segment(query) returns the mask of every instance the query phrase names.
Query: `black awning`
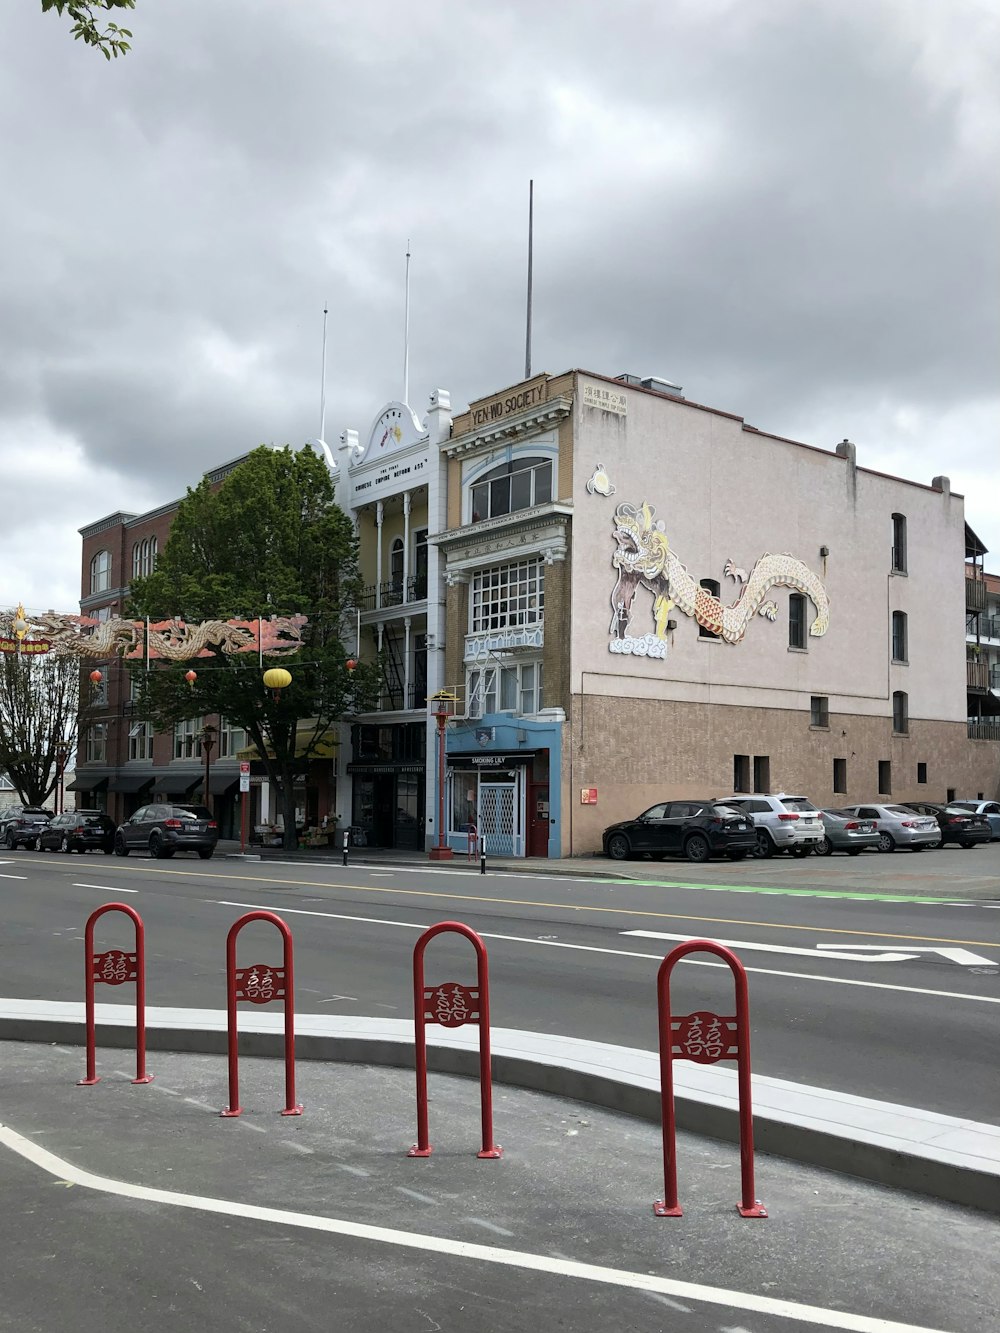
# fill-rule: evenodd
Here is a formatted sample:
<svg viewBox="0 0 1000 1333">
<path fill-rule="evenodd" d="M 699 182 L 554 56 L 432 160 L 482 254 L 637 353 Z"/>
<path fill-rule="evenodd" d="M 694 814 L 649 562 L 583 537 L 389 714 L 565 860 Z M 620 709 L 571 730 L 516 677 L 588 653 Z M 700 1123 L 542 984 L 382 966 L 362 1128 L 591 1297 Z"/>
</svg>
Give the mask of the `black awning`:
<svg viewBox="0 0 1000 1333">
<path fill-rule="evenodd" d="M 174 775 L 157 775 L 155 782 L 156 790 L 164 792 L 168 796 L 181 799 L 186 798 L 195 787 L 203 783 L 203 778 L 200 774 L 194 776 L 187 774 Z"/>
<path fill-rule="evenodd" d="M 109 780 L 107 775 L 99 775 L 77 774 L 73 782 L 67 785 L 65 790 L 72 792 L 92 792 L 104 790 L 107 786 Z"/>
<path fill-rule="evenodd" d="M 134 774 L 122 773 L 111 778 L 108 784 L 108 791 L 113 792 L 135 794 L 152 785 L 155 777 L 151 774 Z"/>
<path fill-rule="evenodd" d="M 229 791 L 238 781 L 238 775 L 230 772 L 211 772 L 209 783 L 209 790 L 211 795 L 222 795 Z"/>
</svg>

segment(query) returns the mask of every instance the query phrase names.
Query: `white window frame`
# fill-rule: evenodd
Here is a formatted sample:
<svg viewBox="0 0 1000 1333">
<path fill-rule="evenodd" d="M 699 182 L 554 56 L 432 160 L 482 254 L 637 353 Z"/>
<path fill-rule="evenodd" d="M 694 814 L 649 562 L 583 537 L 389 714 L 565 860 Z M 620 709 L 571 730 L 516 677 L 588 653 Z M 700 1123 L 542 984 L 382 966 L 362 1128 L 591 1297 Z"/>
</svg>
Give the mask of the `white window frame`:
<svg viewBox="0 0 1000 1333">
<path fill-rule="evenodd" d="M 90 563 L 90 590 L 91 594 L 108 590 L 111 585 L 111 570 L 112 566 L 111 555 L 106 548 L 94 554 Z"/>
<path fill-rule="evenodd" d="M 467 715 L 471 718 L 479 718 L 491 714 L 504 712 L 519 715 L 535 715 L 544 707 L 544 685 L 543 666 L 541 658 L 510 660 L 469 667 L 466 676 Z"/>
<path fill-rule="evenodd" d="M 144 721 L 133 722 L 129 730 L 129 760 L 151 760 L 153 756 L 153 729 L 151 723 Z"/>
<path fill-rule="evenodd" d="M 544 562 L 539 556 L 528 559 L 489 567 L 475 572 L 470 582 L 469 603 L 469 633 L 474 634 L 544 624 Z"/>
<path fill-rule="evenodd" d="M 202 719 L 186 719 L 175 724 L 173 743 L 173 759 L 180 759 L 200 758 L 202 753 L 201 746 L 201 734 L 203 727 Z"/>
<path fill-rule="evenodd" d="M 86 753 L 87 762 L 94 762 L 103 763 L 107 761 L 107 748 L 109 729 L 108 722 L 94 722 L 87 728 Z"/>
<path fill-rule="evenodd" d="M 239 751 L 246 749 L 249 743 L 246 730 L 233 724 L 227 719 L 222 717 L 219 723 L 219 747 L 218 758 L 234 757 Z"/>
</svg>

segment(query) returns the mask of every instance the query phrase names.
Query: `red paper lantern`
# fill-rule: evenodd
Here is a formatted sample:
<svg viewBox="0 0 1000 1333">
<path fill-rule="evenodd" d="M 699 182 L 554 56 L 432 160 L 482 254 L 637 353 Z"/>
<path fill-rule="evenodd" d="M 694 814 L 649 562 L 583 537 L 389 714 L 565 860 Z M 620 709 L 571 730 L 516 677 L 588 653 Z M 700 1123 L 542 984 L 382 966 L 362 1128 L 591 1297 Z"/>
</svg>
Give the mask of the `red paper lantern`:
<svg viewBox="0 0 1000 1333">
<path fill-rule="evenodd" d="M 89 678 L 90 682 L 95 686 L 99 685 L 103 679 L 103 675 L 101 671 L 96 669 L 90 673 Z"/>
<path fill-rule="evenodd" d="M 346 668 L 349 673 L 353 673 L 358 664 L 357 660 L 351 656 L 345 663 Z"/>
<path fill-rule="evenodd" d="M 184 678 L 188 684 L 192 689 L 197 678 L 197 674 L 193 669 L 189 669 L 185 674 Z"/>
</svg>

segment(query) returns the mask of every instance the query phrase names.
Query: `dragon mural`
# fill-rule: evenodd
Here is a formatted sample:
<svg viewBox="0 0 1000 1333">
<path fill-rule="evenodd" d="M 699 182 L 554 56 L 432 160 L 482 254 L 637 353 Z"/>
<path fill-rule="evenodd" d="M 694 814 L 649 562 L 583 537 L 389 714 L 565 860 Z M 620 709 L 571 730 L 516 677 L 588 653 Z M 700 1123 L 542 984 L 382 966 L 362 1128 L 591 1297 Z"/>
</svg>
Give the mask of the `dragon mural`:
<svg viewBox="0 0 1000 1333">
<path fill-rule="evenodd" d="M 261 620 L 210 620 L 192 624 L 176 619 L 153 622 L 112 618 L 102 621 L 92 617 L 63 614 L 51 611 L 26 617 L 30 642 L 47 644 L 46 651 L 83 658 L 104 658 L 117 654 L 130 659 L 162 659 L 181 661 L 213 655 L 213 650 L 228 654 L 254 651 L 272 655 L 293 652 L 302 647 L 301 629 L 308 623 L 305 616 L 277 616 Z M 13 625 L 13 617 L 0 614 L 0 624 Z"/>
<path fill-rule="evenodd" d="M 817 613 L 808 630 L 814 638 L 827 633 L 831 605 L 825 588 L 818 576 L 797 558 L 788 553 L 761 555 L 748 572 L 728 560 L 723 573 L 740 585 L 736 600 L 728 606 L 696 581 L 670 547 L 662 522 L 654 521 L 655 509 L 644 501 L 639 507 L 626 503 L 619 504 L 614 515 L 614 537 L 618 544 L 611 561 L 619 575 L 612 594 L 611 651 L 658 657 L 666 656 L 666 627 L 669 614 L 675 608 L 729 644 L 739 643 L 756 614 L 773 621 L 778 615 L 777 605 L 766 597 L 771 587 L 787 586 L 809 597 Z M 652 593 L 654 632 L 637 639 L 627 635 L 635 594 L 640 586 Z"/>
</svg>

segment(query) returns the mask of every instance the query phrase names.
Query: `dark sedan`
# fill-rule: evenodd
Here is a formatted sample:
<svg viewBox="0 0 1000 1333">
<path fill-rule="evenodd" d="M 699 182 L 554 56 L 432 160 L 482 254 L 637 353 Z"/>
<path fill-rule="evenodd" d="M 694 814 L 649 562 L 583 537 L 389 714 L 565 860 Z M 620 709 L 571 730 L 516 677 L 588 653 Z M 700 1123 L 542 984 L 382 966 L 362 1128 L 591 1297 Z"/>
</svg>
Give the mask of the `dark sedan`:
<svg viewBox="0 0 1000 1333">
<path fill-rule="evenodd" d="M 941 846 L 951 841 L 963 848 L 969 848 L 977 844 L 989 842 L 992 835 L 991 827 L 986 817 L 959 806 L 924 802 L 903 802 L 908 808 L 920 814 L 936 818 L 941 832 Z"/>
<path fill-rule="evenodd" d="M 723 854 L 732 860 L 741 860 L 751 852 L 756 844 L 756 830 L 750 817 L 737 808 L 712 800 L 674 800 L 653 806 L 634 819 L 610 826 L 603 833 L 604 853 L 612 859 L 625 859 L 646 854 L 659 858 L 671 853 L 682 853 L 690 862 L 705 862 L 714 854 Z"/>
<path fill-rule="evenodd" d="M 79 810 L 58 815 L 42 828 L 38 837 L 39 850 L 49 851 L 58 850 L 65 853 L 96 850 L 108 855 L 112 854 L 116 827 L 112 818 L 100 810 Z"/>
<path fill-rule="evenodd" d="M 5 811 L 0 818 L 0 840 L 9 851 L 19 848 L 34 849 L 39 832 L 49 821 L 52 812 L 41 807 L 22 805 Z"/>
<path fill-rule="evenodd" d="M 119 827 L 115 835 L 114 851 L 117 856 L 127 856 L 131 850 L 147 850 L 153 858 L 170 858 L 179 850 L 195 851 L 201 859 L 210 859 L 218 842 L 218 826 L 210 811 L 205 806 L 155 803 L 141 808 L 125 823 Z"/>
</svg>

